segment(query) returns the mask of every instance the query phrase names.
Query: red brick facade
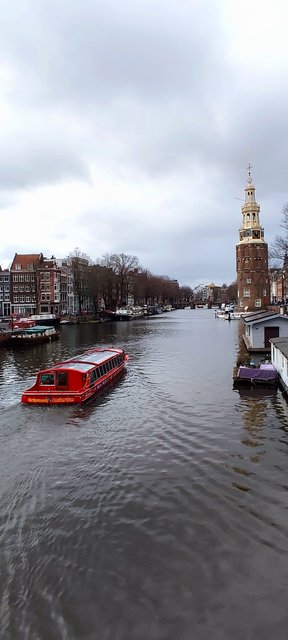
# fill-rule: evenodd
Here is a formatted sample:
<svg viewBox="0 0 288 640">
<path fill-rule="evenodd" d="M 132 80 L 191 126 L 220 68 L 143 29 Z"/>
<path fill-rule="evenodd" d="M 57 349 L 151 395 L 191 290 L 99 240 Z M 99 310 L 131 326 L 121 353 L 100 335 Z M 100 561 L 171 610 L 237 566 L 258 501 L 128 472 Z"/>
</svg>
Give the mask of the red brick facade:
<svg viewBox="0 0 288 640">
<path fill-rule="evenodd" d="M 239 241 L 236 247 L 237 296 L 237 305 L 239 309 L 246 309 L 250 311 L 266 308 L 270 303 L 270 285 L 268 267 L 268 246 L 264 238 L 264 230 L 260 223 L 260 208 L 255 199 L 255 188 L 252 182 L 249 165 L 249 170 L 247 184 L 245 188 L 245 199 L 242 209 L 242 224 L 239 230 Z"/>
</svg>

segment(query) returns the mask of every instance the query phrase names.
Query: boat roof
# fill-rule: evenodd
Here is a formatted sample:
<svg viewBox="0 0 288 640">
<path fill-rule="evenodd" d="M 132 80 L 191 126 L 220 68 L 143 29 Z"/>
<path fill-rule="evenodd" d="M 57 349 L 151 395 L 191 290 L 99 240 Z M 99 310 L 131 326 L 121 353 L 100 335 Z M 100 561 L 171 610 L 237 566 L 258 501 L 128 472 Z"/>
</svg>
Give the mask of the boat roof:
<svg viewBox="0 0 288 640">
<path fill-rule="evenodd" d="M 36 325 L 32 327 L 24 327 L 16 329 L 13 330 L 13 333 L 25 333 L 30 334 L 41 333 L 46 330 L 53 330 L 53 326 L 48 326 Z"/>
<path fill-rule="evenodd" d="M 58 369 L 56 370 L 62 369 L 64 370 L 71 369 L 83 372 L 87 372 L 92 368 L 100 365 L 105 362 L 109 358 L 113 357 L 122 353 L 122 350 L 116 349 L 102 349 L 97 350 L 87 351 L 87 352 L 75 357 L 65 361 L 59 363 L 46 370 Z"/>
<path fill-rule="evenodd" d="M 278 337 L 276 338 L 271 338 L 270 341 L 272 344 L 273 345 L 281 351 L 286 358 L 288 358 L 288 337 Z"/>
<path fill-rule="evenodd" d="M 245 316 L 242 316 L 245 324 L 261 322 L 272 318 L 273 319 L 278 318 L 276 319 L 282 318 L 287 320 L 284 315 L 279 314 L 274 312 L 265 311 L 261 311 L 259 312 L 253 312 L 245 314 Z"/>
</svg>

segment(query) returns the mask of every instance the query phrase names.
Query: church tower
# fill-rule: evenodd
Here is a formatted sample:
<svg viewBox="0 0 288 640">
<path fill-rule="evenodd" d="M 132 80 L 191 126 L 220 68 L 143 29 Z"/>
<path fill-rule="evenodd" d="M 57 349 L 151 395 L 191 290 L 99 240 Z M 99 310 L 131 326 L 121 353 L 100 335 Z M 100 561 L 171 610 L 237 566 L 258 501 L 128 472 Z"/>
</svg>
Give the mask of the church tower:
<svg viewBox="0 0 288 640">
<path fill-rule="evenodd" d="M 260 225 L 260 208 L 255 199 L 255 188 L 252 182 L 251 173 L 251 166 L 249 163 L 247 184 L 245 188 L 245 201 L 242 207 L 242 224 L 239 230 L 239 241 L 236 246 L 237 295 L 237 307 L 242 310 L 246 309 L 250 311 L 266 308 L 270 302 L 269 278 L 268 273 L 268 246 L 264 238 L 264 229 Z"/>
</svg>

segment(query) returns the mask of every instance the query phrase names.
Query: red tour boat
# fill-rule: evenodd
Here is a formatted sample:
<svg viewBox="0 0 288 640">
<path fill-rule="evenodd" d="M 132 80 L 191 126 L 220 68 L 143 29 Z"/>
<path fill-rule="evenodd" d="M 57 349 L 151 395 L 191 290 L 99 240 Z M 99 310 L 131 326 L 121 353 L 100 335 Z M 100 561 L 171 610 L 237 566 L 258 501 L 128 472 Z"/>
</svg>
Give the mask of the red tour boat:
<svg viewBox="0 0 288 640">
<path fill-rule="evenodd" d="M 56 364 L 52 367 L 42 370 L 37 374 L 37 378 L 35 384 L 24 392 L 21 399 L 22 403 L 35 404 L 68 404 L 83 403 L 103 389 L 104 386 L 116 378 L 123 370 L 128 359 L 128 356 L 123 349 L 111 347 L 112 348 L 94 348 L 87 351 L 80 355 Z"/>
</svg>

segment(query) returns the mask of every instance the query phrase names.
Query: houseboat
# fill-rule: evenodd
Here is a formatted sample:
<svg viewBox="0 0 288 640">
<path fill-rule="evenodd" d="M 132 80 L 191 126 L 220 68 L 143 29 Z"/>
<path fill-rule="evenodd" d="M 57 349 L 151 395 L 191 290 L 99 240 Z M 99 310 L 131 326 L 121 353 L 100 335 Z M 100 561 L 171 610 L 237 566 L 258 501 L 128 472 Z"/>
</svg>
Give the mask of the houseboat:
<svg viewBox="0 0 288 640">
<path fill-rule="evenodd" d="M 280 385 L 284 392 L 287 397 L 288 393 L 288 337 L 278 337 L 271 339 L 271 359 L 272 363 L 277 371 L 279 375 L 279 381 Z"/>
<path fill-rule="evenodd" d="M 270 339 L 288 337 L 288 317 L 286 316 L 269 311 L 260 311 L 247 313 L 242 317 L 242 321 L 245 328 L 245 332 L 243 336 L 243 340 L 246 348 L 249 353 L 271 353 L 271 346 Z"/>
<path fill-rule="evenodd" d="M 233 380 L 233 386 L 235 387 L 248 385 L 265 386 L 277 385 L 279 377 L 276 368 L 270 363 L 264 363 L 257 366 L 239 366 Z"/>
<path fill-rule="evenodd" d="M 34 385 L 23 393 L 21 401 L 28 404 L 78 404 L 86 401 L 103 389 L 109 383 L 115 380 L 123 370 L 128 360 L 128 356 L 123 349 L 111 347 L 112 348 L 94 348 L 87 351 L 82 354 L 43 370 L 37 374 L 37 378 Z"/>
<path fill-rule="evenodd" d="M 56 330 L 54 326 L 41 326 L 35 325 L 35 326 L 24 328 L 13 329 L 10 335 L 8 342 L 8 346 L 16 347 L 31 346 L 38 344 L 49 342 L 59 339 L 59 331 Z"/>
</svg>

